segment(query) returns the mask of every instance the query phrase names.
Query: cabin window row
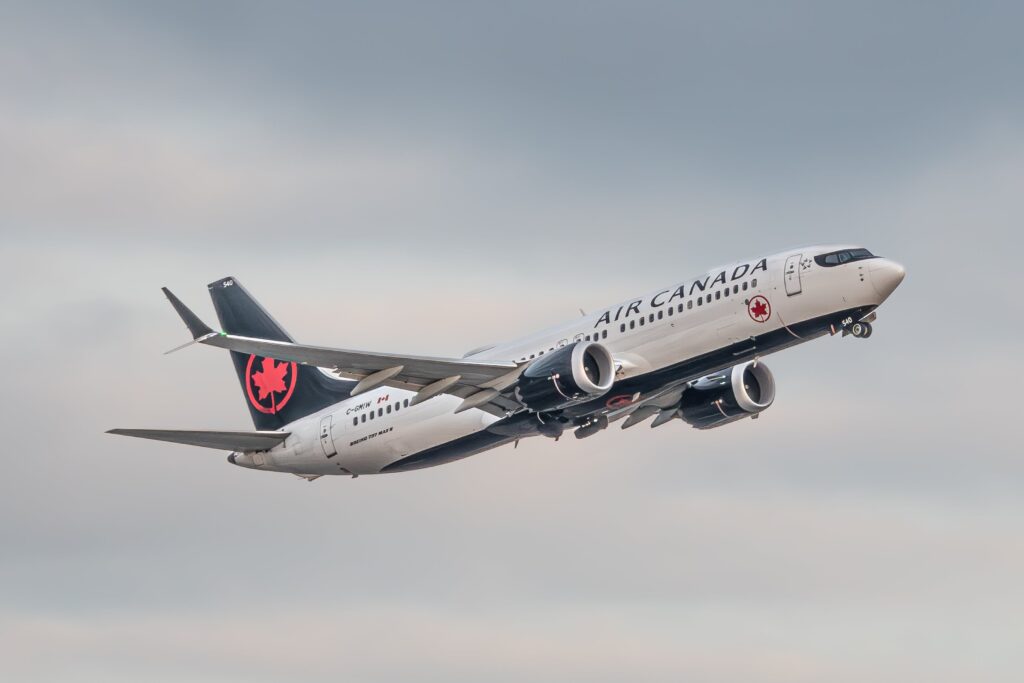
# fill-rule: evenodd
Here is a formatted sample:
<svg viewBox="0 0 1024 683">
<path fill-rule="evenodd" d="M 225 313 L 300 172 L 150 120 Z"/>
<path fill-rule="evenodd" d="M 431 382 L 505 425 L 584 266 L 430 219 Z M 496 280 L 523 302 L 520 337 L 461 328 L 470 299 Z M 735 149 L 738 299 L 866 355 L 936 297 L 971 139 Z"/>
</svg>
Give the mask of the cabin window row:
<svg viewBox="0 0 1024 683">
<path fill-rule="evenodd" d="M 390 414 L 393 412 L 398 412 L 403 408 L 409 408 L 409 399 L 405 399 L 394 403 L 388 403 L 385 407 L 380 407 L 375 410 L 371 410 L 359 416 L 353 417 L 353 425 L 357 425 L 377 418 L 382 417 L 386 414 Z"/>
<path fill-rule="evenodd" d="M 657 320 L 663 320 L 666 316 L 673 316 L 686 310 L 693 309 L 695 304 L 699 307 L 714 300 L 721 300 L 723 296 L 727 297 L 757 287 L 757 279 L 753 278 L 749 283 L 745 281 L 741 283 L 699 296 L 695 300 L 693 299 L 648 314 L 620 324 L 619 329 L 621 333 L 625 333 L 627 329 L 635 329 L 638 325 L 642 327 Z M 584 336 L 583 341 L 595 341 L 608 338 L 607 328 Z M 527 356 L 521 357 L 520 361 L 532 360 L 545 354 L 545 350 Z M 555 347 L 550 347 L 547 352 L 555 351 Z"/>
<path fill-rule="evenodd" d="M 583 341 L 596 341 L 600 339 L 607 339 L 608 335 L 607 329 L 604 329 L 599 332 L 595 332 L 584 336 Z M 531 354 L 527 357 L 525 356 L 520 358 L 521 361 L 531 360 L 543 355 L 547 352 L 552 352 L 557 348 L 553 346 L 546 350 L 541 350 L 537 353 Z"/>
<path fill-rule="evenodd" d="M 681 314 L 685 310 L 693 310 L 695 303 L 699 307 L 714 300 L 721 300 L 723 296 L 728 297 L 732 294 L 737 294 L 741 291 L 746 291 L 757 286 L 756 278 L 749 283 L 745 282 L 729 287 L 702 295 L 698 297 L 661 310 L 656 313 L 651 313 L 620 324 L 620 332 L 624 333 L 627 327 L 632 330 L 638 326 L 642 327 L 657 320 L 662 320 L 666 312 L 669 317 L 677 313 Z"/>
</svg>

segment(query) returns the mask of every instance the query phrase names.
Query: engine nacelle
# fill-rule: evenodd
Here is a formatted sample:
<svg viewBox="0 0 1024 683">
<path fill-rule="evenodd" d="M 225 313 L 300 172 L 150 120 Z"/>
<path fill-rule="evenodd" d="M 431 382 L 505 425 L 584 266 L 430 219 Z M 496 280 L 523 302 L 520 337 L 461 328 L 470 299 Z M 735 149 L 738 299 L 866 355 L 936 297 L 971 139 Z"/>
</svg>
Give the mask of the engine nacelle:
<svg viewBox="0 0 1024 683">
<path fill-rule="evenodd" d="M 754 361 L 737 365 L 726 371 L 701 378 L 684 391 L 680 403 L 680 413 L 684 421 L 699 429 L 708 429 L 722 426 L 748 416 L 754 416 L 768 408 L 775 399 L 775 384 L 773 375 L 764 363 Z"/>
<path fill-rule="evenodd" d="M 600 343 L 583 341 L 555 350 L 535 360 L 521 373 L 516 391 L 518 399 L 531 410 L 537 412 L 555 410 L 596 398 L 608 392 L 614 382 L 615 366 L 610 352 Z"/>
</svg>

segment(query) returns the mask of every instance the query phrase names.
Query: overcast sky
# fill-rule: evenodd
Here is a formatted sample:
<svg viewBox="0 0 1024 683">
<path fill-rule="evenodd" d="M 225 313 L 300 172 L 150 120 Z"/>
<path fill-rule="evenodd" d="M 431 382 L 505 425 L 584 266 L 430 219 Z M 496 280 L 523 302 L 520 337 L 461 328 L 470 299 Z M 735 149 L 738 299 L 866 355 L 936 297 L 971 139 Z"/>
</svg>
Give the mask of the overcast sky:
<svg viewBox="0 0 1024 683">
<path fill-rule="evenodd" d="M 0 3 L 0 330 L 4 351 L 0 507 L 0 679 L 23 681 L 277 682 L 678 681 L 708 682 L 1018 681 L 1024 665 L 1024 468 L 1020 443 L 1021 315 L 1019 276 L 1024 194 L 1024 15 L 1020 3 L 548 2 L 503 3 Z M 678 422 L 657 430 L 613 428 L 587 441 L 534 439 L 443 467 L 404 474 L 314 481 L 232 468 L 219 452 L 105 436 L 109 427 L 252 428 L 226 355 L 204 347 L 161 356 L 188 337 L 158 289 L 165 284 L 210 319 L 205 283 L 234 274 L 302 341 L 375 350 L 450 355 L 536 329 L 732 261 L 799 244 L 856 242 L 905 263 L 909 277 L 881 311 L 871 340 L 827 339 L 770 358 L 779 397 L 762 419 L 700 433 Z"/>
</svg>

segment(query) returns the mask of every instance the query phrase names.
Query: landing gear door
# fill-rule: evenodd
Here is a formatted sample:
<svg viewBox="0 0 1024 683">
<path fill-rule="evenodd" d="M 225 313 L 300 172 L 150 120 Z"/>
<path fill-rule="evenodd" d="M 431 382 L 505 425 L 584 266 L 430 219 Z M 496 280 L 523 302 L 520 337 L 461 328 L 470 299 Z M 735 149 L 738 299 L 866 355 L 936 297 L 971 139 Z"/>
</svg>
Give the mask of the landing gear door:
<svg viewBox="0 0 1024 683">
<path fill-rule="evenodd" d="M 795 254 L 788 257 L 785 263 L 784 272 L 785 290 L 788 296 L 796 295 L 801 293 L 802 289 L 800 274 L 800 263 L 802 254 Z"/>
<path fill-rule="evenodd" d="M 320 426 L 320 443 L 325 456 L 331 458 L 337 454 L 333 439 L 332 430 L 332 415 L 327 415 L 321 419 Z"/>
</svg>

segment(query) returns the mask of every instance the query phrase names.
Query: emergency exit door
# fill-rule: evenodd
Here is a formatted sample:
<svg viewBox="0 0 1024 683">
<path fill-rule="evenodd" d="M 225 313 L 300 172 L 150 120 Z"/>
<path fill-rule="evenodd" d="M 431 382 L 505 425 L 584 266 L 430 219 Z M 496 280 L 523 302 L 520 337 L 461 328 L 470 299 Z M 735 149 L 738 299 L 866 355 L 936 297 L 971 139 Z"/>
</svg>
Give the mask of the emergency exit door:
<svg viewBox="0 0 1024 683">
<path fill-rule="evenodd" d="M 328 415 L 321 419 L 320 426 L 320 441 L 323 452 L 327 458 L 331 458 L 337 454 L 333 439 L 332 431 L 333 419 L 332 415 Z"/>
<path fill-rule="evenodd" d="M 795 254 L 788 257 L 785 263 L 784 272 L 785 290 L 788 296 L 800 294 L 802 290 L 800 271 L 801 270 L 800 263 L 802 254 Z"/>
</svg>

